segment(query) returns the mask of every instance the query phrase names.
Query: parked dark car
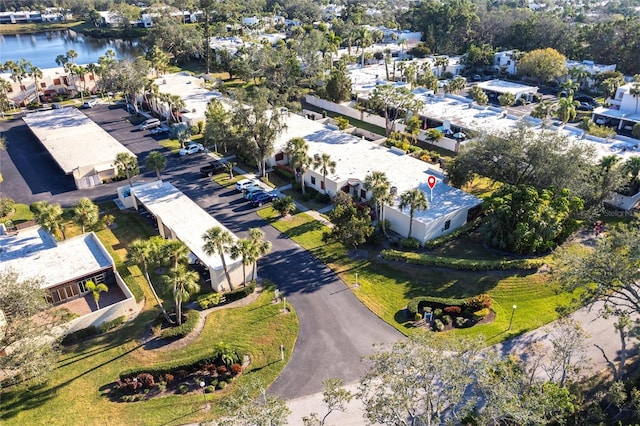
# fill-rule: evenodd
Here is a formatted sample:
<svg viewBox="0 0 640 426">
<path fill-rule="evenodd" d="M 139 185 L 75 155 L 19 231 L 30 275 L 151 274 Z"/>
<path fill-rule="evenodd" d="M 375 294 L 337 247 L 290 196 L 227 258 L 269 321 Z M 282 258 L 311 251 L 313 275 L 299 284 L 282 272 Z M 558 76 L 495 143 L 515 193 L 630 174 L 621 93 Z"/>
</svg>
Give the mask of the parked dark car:
<svg viewBox="0 0 640 426">
<path fill-rule="evenodd" d="M 206 176 L 210 177 L 216 174 L 221 173 L 225 171 L 225 166 L 223 162 L 219 160 L 215 160 L 210 162 L 209 164 L 200 168 L 200 172 L 201 176 L 206 177 Z"/>
<path fill-rule="evenodd" d="M 580 102 L 580 106 L 579 104 L 576 108 L 576 110 L 581 111 L 591 111 L 595 108 L 592 105 L 586 102 Z"/>
<path fill-rule="evenodd" d="M 260 193 L 251 199 L 250 202 L 253 207 L 259 207 L 263 205 L 272 202 L 275 198 L 279 198 L 276 194 L 272 193 Z"/>
</svg>

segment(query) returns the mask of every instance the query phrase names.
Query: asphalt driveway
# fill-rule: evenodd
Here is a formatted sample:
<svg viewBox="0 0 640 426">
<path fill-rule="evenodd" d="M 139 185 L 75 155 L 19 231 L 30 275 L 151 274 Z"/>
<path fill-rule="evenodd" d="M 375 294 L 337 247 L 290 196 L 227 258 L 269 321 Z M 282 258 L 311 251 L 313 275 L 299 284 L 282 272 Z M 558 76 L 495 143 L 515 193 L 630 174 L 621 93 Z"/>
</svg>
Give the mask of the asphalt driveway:
<svg viewBox="0 0 640 426">
<path fill-rule="evenodd" d="M 293 352 L 290 360 L 280 377 L 270 386 L 270 392 L 288 399 L 323 391 L 322 381 L 338 376 L 348 383 L 358 380 L 364 370 L 360 358 L 370 354 L 374 343 L 389 343 L 402 338 L 401 334 L 365 308 L 345 284 L 328 268 L 309 253 L 271 227 L 255 213 L 256 209 L 251 207 L 235 190 L 220 187 L 211 180 L 199 177 L 199 168 L 210 159 L 206 154 L 199 154 L 183 157 L 168 152 L 146 131 L 139 131 L 128 119 L 128 114 L 124 109 L 102 104 L 82 111 L 138 156 L 142 174 L 135 181 L 155 180 L 155 172 L 144 170 L 144 160 L 151 150 L 163 151 L 168 160 L 167 168 L 162 175 L 163 179 L 170 182 L 190 197 L 232 232 L 241 237 L 245 237 L 249 228 L 260 227 L 273 245 L 272 252 L 259 262 L 258 274 L 274 282 L 297 312 L 300 322 L 300 331 L 295 347 L 285 349 Z M 72 180 L 64 176 L 50 156 L 33 136 L 20 119 L 9 123 L 9 129 L 0 129 L 6 134 L 9 148 L 0 154 L 5 182 L 2 187 L 4 193 L 18 202 L 27 203 L 44 199 L 69 207 L 82 197 L 98 200 L 113 199 L 116 195 L 116 188 L 127 183 L 119 182 L 83 190 L 74 190 Z M 273 354 L 273 359 L 278 359 L 280 354 Z"/>
</svg>

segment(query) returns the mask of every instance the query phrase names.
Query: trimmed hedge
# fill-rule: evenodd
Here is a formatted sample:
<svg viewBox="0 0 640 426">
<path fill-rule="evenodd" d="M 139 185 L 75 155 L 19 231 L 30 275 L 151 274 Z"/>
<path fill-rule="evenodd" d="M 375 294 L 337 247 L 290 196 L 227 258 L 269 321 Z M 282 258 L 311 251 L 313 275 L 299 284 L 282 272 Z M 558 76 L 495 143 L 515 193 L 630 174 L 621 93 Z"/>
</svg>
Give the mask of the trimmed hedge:
<svg viewBox="0 0 640 426">
<path fill-rule="evenodd" d="M 201 309 L 207 309 L 213 307 L 217 305 L 221 302 L 223 296 L 221 293 L 217 293 L 212 293 L 206 294 L 197 297 L 197 302 Z"/>
<path fill-rule="evenodd" d="M 185 316 L 188 318 L 181 325 L 168 328 L 161 331 L 159 338 L 162 339 L 172 339 L 181 338 L 193 331 L 198 321 L 200 316 L 199 312 L 194 310 L 190 310 L 185 312 Z"/>
<path fill-rule="evenodd" d="M 98 331 L 100 333 L 104 333 L 122 324 L 126 321 L 126 316 L 121 316 L 109 321 L 105 322 L 101 325 L 99 326 Z"/>
<path fill-rule="evenodd" d="M 224 294 L 225 299 L 225 303 L 229 303 L 246 297 L 252 294 L 255 290 L 256 284 L 253 282 L 245 287 L 244 287 L 233 290 Z"/>
<path fill-rule="evenodd" d="M 163 375 L 170 374 L 182 370 L 189 370 L 194 367 L 199 367 L 210 364 L 214 364 L 222 359 L 218 350 L 215 350 L 211 353 L 190 359 L 174 360 L 158 366 L 143 366 L 122 371 L 119 375 L 120 380 L 125 380 L 126 378 L 135 377 L 142 373 L 148 373 L 157 378 Z M 236 356 L 238 359 L 242 359 L 242 355 L 236 350 Z"/>
<path fill-rule="evenodd" d="M 439 247 L 450 241 L 454 240 L 459 237 L 470 233 L 479 227 L 483 222 L 482 218 L 478 218 L 470 222 L 469 222 L 454 231 L 443 236 L 426 242 L 423 246 L 427 249 L 434 249 Z"/>
<path fill-rule="evenodd" d="M 479 271 L 496 270 L 523 269 L 527 270 L 539 268 L 545 264 L 546 258 L 526 259 L 498 260 L 472 259 L 463 259 L 410 252 L 406 252 L 394 250 L 383 250 L 381 253 L 384 259 L 394 261 L 403 261 L 408 263 L 434 267 L 444 267 L 449 269 Z"/>
<path fill-rule="evenodd" d="M 434 317 L 438 318 L 442 316 L 444 308 L 455 306 L 460 307 L 463 312 L 466 308 L 470 308 L 474 312 L 475 312 L 485 308 L 489 308 L 491 304 L 491 300 L 489 296 L 484 294 L 479 295 L 464 299 L 446 298 L 427 296 L 419 296 L 411 299 L 407 304 L 408 318 L 415 318 L 415 316 L 420 310 L 421 305 L 427 304 L 434 308 Z M 428 307 L 426 310 L 429 311 Z"/>
<path fill-rule="evenodd" d="M 277 175 L 287 180 L 294 180 L 295 178 L 295 174 L 290 167 L 285 166 L 281 165 L 277 165 L 276 167 L 275 165 L 274 171 Z"/>
<path fill-rule="evenodd" d="M 72 344 L 77 343 L 85 338 L 92 337 L 98 334 L 98 329 L 92 325 L 88 327 L 83 329 L 81 329 L 76 331 L 65 335 L 61 342 L 63 346 L 64 345 L 68 345 Z"/>
</svg>

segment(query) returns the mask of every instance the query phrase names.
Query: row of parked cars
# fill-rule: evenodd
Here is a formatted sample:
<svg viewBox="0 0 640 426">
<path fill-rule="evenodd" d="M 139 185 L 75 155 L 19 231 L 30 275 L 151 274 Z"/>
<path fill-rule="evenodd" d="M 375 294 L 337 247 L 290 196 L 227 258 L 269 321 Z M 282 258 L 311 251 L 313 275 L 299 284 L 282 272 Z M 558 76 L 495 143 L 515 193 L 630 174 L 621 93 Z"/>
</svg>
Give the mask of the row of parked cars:
<svg viewBox="0 0 640 426">
<path fill-rule="evenodd" d="M 267 190 L 261 185 L 259 180 L 249 178 L 238 181 L 235 186 L 236 190 L 242 192 L 245 199 L 248 200 L 253 207 L 259 207 L 271 202 L 275 199 L 279 197 L 276 192 Z"/>
</svg>

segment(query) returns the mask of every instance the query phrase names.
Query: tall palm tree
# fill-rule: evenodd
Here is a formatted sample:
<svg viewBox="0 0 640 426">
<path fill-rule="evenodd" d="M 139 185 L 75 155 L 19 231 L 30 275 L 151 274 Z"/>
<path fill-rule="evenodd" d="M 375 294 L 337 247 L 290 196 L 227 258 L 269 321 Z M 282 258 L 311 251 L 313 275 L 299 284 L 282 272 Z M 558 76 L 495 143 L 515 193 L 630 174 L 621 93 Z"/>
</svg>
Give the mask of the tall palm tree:
<svg viewBox="0 0 640 426">
<path fill-rule="evenodd" d="M 165 240 L 161 248 L 162 256 L 165 259 L 169 260 L 173 268 L 175 268 L 179 265 L 188 263 L 189 259 L 190 250 L 183 241 L 175 239 L 168 239 L 170 240 Z"/>
<path fill-rule="evenodd" d="M 2 68 L 10 73 L 10 79 L 15 82 L 19 83 L 20 89 L 24 95 L 23 103 L 27 101 L 27 96 L 25 88 L 23 84 L 23 80 L 27 75 L 27 71 L 23 63 L 24 59 L 23 58 L 20 62 L 16 62 L 11 60 L 5 62 Z"/>
<path fill-rule="evenodd" d="M 376 213 L 384 235 L 387 236 L 384 214 L 384 204 L 392 201 L 390 191 L 390 183 L 385 173 L 380 171 L 373 171 L 365 177 L 364 185 L 364 189 L 372 192 L 372 201 L 375 203 Z"/>
<path fill-rule="evenodd" d="M 64 227 L 63 210 L 59 204 L 51 204 L 46 201 L 38 201 L 31 204 L 31 209 L 34 213 L 34 218 L 35 222 L 48 232 L 55 236 L 60 231 L 64 240 L 66 237 Z"/>
<path fill-rule="evenodd" d="M 108 292 L 108 287 L 103 283 L 97 284 L 92 281 L 87 281 L 85 285 L 86 285 L 87 289 L 92 292 L 95 303 L 98 310 L 100 309 L 99 303 L 100 293 L 103 292 Z"/>
<path fill-rule="evenodd" d="M 573 98 L 575 91 L 580 87 L 577 83 L 570 79 L 569 79 L 564 82 L 560 84 L 560 94 L 565 93 L 566 97 L 570 97 Z"/>
<path fill-rule="evenodd" d="M 285 149 L 290 160 L 291 165 L 294 167 L 296 178 L 301 184 L 301 188 L 303 195 L 305 192 L 305 186 L 304 175 L 307 169 L 310 165 L 312 161 L 308 154 L 308 145 L 304 139 L 299 136 L 288 141 Z"/>
<path fill-rule="evenodd" d="M 569 121 L 575 119 L 576 115 L 576 108 L 579 104 L 579 102 L 574 100 L 572 96 L 568 96 L 563 98 L 560 98 L 557 105 L 556 112 L 561 121 L 566 124 Z"/>
<path fill-rule="evenodd" d="M 254 251 L 255 257 L 253 264 L 252 281 L 256 279 L 257 265 L 257 260 L 271 251 L 272 245 L 270 241 L 264 240 L 265 233 L 258 228 L 250 228 L 248 232 L 249 238 L 252 244 L 252 247 Z"/>
<path fill-rule="evenodd" d="M 148 270 L 149 265 L 155 263 L 159 263 L 160 255 L 160 246 L 164 243 L 162 237 L 154 237 L 148 240 L 136 240 L 129 244 L 127 251 L 127 265 L 141 265 L 143 272 L 151 290 L 151 291 L 165 318 L 169 323 L 173 323 L 165 309 L 155 289 L 150 277 Z"/>
<path fill-rule="evenodd" d="M 176 309 L 176 320 L 179 326 L 182 321 L 182 312 L 181 307 L 184 302 L 189 300 L 190 296 L 200 290 L 199 280 L 199 276 L 197 272 L 189 269 L 183 264 L 180 264 L 175 267 L 171 268 L 164 278 L 164 282 L 171 287 Z"/>
<path fill-rule="evenodd" d="M 80 199 L 77 204 L 73 208 L 73 214 L 74 220 L 77 224 L 81 225 L 83 235 L 87 226 L 93 226 L 98 222 L 99 218 L 99 210 L 98 206 L 89 199 L 85 197 Z"/>
<path fill-rule="evenodd" d="M 11 103 L 9 99 L 8 94 L 11 89 L 11 83 L 4 79 L 0 78 L 0 115 L 4 118 L 4 112 L 9 107 Z"/>
<path fill-rule="evenodd" d="M 246 286 L 246 266 L 251 264 L 255 262 L 255 257 L 256 255 L 254 249 L 253 249 L 251 240 L 247 239 L 238 239 L 230 248 L 229 252 L 230 256 L 234 259 L 241 258 L 243 274 L 243 286 Z"/>
<path fill-rule="evenodd" d="M 569 72 L 569 73 L 572 77 L 578 83 L 579 87 L 580 88 L 584 87 L 585 83 L 589 77 L 590 75 L 585 66 L 576 66 L 578 67 L 573 67 Z"/>
<path fill-rule="evenodd" d="M 326 176 L 330 173 L 335 173 L 335 168 L 337 163 L 331 159 L 330 155 L 326 153 L 322 153 L 321 155 L 315 154 L 313 163 L 312 167 L 316 170 L 319 170 L 323 176 L 323 180 L 322 185 L 324 189 L 325 194 L 327 193 L 326 182 Z"/>
<path fill-rule="evenodd" d="M 165 169 L 167 164 L 167 160 L 165 156 L 161 152 L 157 151 L 150 152 L 145 161 L 145 165 L 148 169 L 153 170 L 156 172 L 157 179 L 160 180 L 161 176 L 161 172 Z"/>
<path fill-rule="evenodd" d="M 442 72 L 441 70 L 440 76 L 445 72 L 446 68 L 449 64 L 449 58 L 446 56 L 437 56 L 435 59 L 435 67 L 442 67 Z"/>
<path fill-rule="evenodd" d="M 35 66 L 30 66 L 28 70 L 28 75 L 32 77 L 34 81 L 35 93 L 35 99 L 36 103 L 40 104 L 40 95 L 39 80 L 43 78 L 43 73 L 42 71 L 39 67 Z"/>
<path fill-rule="evenodd" d="M 203 249 L 207 255 L 219 254 L 224 271 L 228 284 L 230 290 L 232 287 L 231 278 L 226 264 L 225 255 L 230 249 L 233 244 L 234 239 L 231 233 L 218 226 L 208 229 L 202 237 L 204 241 Z"/>
<path fill-rule="evenodd" d="M 132 188 L 132 184 L 131 177 L 133 172 L 137 169 L 138 165 L 137 157 L 125 152 L 121 152 L 123 153 L 118 153 L 114 162 L 115 166 L 119 169 L 123 170 L 127 178 L 130 188 Z"/>
<path fill-rule="evenodd" d="M 636 74 L 634 77 L 634 82 L 631 87 L 629 91 L 629 93 L 635 100 L 635 108 L 634 113 L 637 113 L 638 107 L 638 102 L 640 98 L 640 74 Z"/>
<path fill-rule="evenodd" d="M 427 199 L 425 193 L 417 188 L 412 189 L 404 192 L 400 195 L 400 209 L 409 208 L 410 216 L 409 230 L 407 238 L 411 238 L 413 220 L 415 212 L 418 210 L 425 210 L 428 208 L 428 204 Z"/>
<path fill-rule="evenodd" d="M 371 32 L 367 29 L 363 27 L 357 29 L 356 43 L 358 47 L 362 49 L 361 58 L 361 66 L 364 67 L 365 55 L 366 48 L 367 48 L 373 44 L 373 38 Z"/>
<path fill-rule="evenodd" d="M 74 71 L 80 80 L 82 84 L 81 96 L 81 100 L 83 100 L 83 96 L 86 91 L 86 75 L 88 71 L 86 67 L 81 65 L 77 65 L 74 67 Z"/>
</svg>

